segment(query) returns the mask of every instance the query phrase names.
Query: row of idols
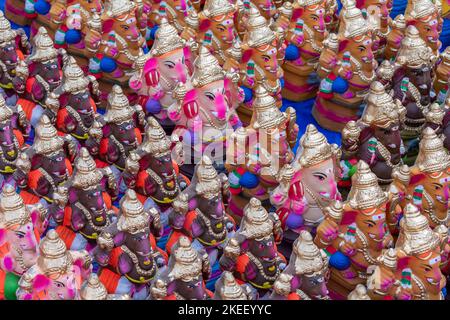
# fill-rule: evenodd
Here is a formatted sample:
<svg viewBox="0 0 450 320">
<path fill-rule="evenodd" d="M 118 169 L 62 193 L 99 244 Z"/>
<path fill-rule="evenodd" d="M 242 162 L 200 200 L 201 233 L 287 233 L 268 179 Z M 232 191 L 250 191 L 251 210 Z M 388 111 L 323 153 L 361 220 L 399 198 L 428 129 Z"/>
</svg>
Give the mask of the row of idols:
<svg viewBox="0 0 450 320">
<path fill-rule="evenodd" d="M 31 42 L 0 13 L 0 181 L 0 299 L 444 299 L 449 248 L 447 223 L 450 194 L 450 155 L 448 151 L 448 50 L 439 57 L 440 5 L 429 0 L 410 1 L 404 16 L 389 20 L 390 1 L 347 2 L 337 17 L 335 1 L 262 2 L 198 1 L 157 1 L 146 3 L 121 0 L 104 1 L 40 2 L 6 3 L 5 14 L 23 7 L 31 24 Z M 293 107 L 280 112 L 282 95 L 294 101 L 316 97 L 313 114 L 322 126 L 342 131 L 342 147 L 329 143 L 313 124 L 308 125 L 294 154 L 299 129 Z"/>
</svg>

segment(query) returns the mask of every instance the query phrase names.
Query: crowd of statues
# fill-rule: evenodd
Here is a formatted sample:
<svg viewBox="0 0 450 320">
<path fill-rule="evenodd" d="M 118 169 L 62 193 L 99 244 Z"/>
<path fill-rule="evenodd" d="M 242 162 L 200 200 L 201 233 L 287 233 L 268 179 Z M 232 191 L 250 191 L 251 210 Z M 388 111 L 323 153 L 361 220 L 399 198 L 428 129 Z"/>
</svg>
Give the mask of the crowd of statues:
<svg viewBox="0 0 450 320">
<path fill-rule="evenodd" d="M 300 300 L 335 299 L 368 300 L 445 300 L 450 255 L 449 222 L 450 186 L 450 49 L 441 49 L 442 8 L 439 0 L 409 0 L 404 14 L 390 19 L 392 0 L 345 0 L 339 14 L 336 0 L 261 1 L 257 0 L 37 0 L 5 0 L 5 12 L 0 15 L 0 299 L 13 300 L 122 300 L 133 299 Z M 309 124 L 301 135 L 296 112 L 286 101 L 313 101 L 312 114 L 319 125 Z M 321 128 L 342 132 L 341 146 L 329 143 Z M 12 29 L 10 21 L 30 26 L 30 40 L 22 29 Z"/>
</svg>

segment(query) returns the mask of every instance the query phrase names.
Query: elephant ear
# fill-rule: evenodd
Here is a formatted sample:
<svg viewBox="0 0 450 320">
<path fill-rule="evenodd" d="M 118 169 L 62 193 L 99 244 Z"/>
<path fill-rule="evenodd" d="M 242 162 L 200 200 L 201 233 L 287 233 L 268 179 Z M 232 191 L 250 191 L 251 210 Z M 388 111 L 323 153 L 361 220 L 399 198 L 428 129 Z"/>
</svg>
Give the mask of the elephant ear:
<svg viewBox="0 0 450 320">
<path fill-rule="evenodd" d="M 33 289 L 38 292 L 45 290 L 50 287 L 51 283 L 51 280 L 44 275 L 43 274 L 39 274 L 34 278 L 33 283 Z"/>
<path fill-rule="evenodd" d="M 303 15 L 304 9 L 302 8 L 297 8 L 295 9 L 294 10 L 292 16 L 292 21 L 296 21 L 297 19 Z"/>
<path fill-rule="evenodd" d="M 352 210 L 350 211 L 345 211 L 343 214 L 343 216 L 341 222 L 342 225 L 349 225 L 355 222 L 356 221 L 356 217 L 358 213 L 357 211 Z"/>
<path fill-rule="evenodd" d="M 253 54 L 253 49 L 245 45 L 240 46 L 242 47 L 243 54 L 242 57 L 242 62 L 247 63 L 251 58 Z"/>
<path fill-rule="evenodd" d="M 413 170 L 417 168 L 412 168 L 411 170 L 412 176 L 411 174 L 410 185 L 415 185 L 419 183 L 425 179 L 426 177 L 426 175 L 424 173 L 420 172 L 413 172 Z"/>
<path fill-rule="evenodd" d="M 199 16 L 200 23 L 199 21 L 199 32 L 204 32 L 208 30 L 209 29 L 211 25 L 211 21 L 203 15 L 201 13 Z"/>
<path fill-rule="evenodd" d="M 339 42 L 339 47 L 338 51 L 341 52 L 346 48 L 349 42 L 348 38 L 343 40 Z"/>
<path fill-rule="evenodd" d="M 112 31 L 114 24 L 114 19 L 108 19 L 104 21 L 103 22 L 102 29 L 103 33 L 108 33 Z"/>
</svg>

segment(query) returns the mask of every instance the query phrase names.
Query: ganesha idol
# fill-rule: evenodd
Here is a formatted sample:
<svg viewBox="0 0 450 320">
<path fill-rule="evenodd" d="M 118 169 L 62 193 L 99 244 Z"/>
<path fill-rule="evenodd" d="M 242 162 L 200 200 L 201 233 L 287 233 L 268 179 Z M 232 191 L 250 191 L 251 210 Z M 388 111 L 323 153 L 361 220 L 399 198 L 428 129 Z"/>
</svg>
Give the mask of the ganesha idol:
<svg viewBox="0 0 450 320">
<path fill-rule="evenodd" d="M 329 263 L 332 271 L 329 287 L 338 294 L 346 297 L 358 284 L 365 284 L 368 273 L 368 267 L 377 263 L 377 257 L 381 255 L 383 249 L 390 248 L 393 244 L 393 239 L 389 231 L 386 221 L 386 206 L 388 202 L 387 194 L 379 187 L 376 175 L 370 171 L 369 167 L 364 161 L 360 160 L 357 166 L 357 170 L 352 179 L 352 187 L 347 199 L 343 204 L 339 202 L 333 203 L 327 210 L 327 216 L 317 229 L 315 243 L 326 252 L 330 258 Z"/>
<path fill-rule="evenodd" d="M 281 223 L 276 214 L 272 212 L 268 213 L 259 200 L 253 197 L 244 209 L 244 216 L 238 230 L 227 242 L 224 249 L 224 253 L 219 262 L 222 269 L 228 271 L 232 271 L 238 282 L 239 283 L 248 283 L 256 289 L 261 297 L 267 294 L 282 271 L 286 266 L 286 260 L 283 256 L 277 249 L 277 243 L 280 242 L 282 235 Z"/>
<path fill-rule="evenodd" d="M 280 108 L 282 103 L 281 98 L 283 71 L 279 63 L 279 50 L 281 47 L 281 40 L 278 34 L 270 29 L 266 20 L 259 12 L 257 8 L 251 7 L 246 25 L 247 30 L 241 44 L 242 52 L 242 57 L 240 67 L 240 75 L 241 73 L 240 85 L 245 94 L 244 102 L 238 109 L 239 115 L 244 123 L 248 123 L 252 114 L 253 104 L 255 98 L 255 91 L 257 87 L 262 86 L 271 96 L 275 98 L 277 108 Z"/>
<path fill-rule="evenodd" d="M 270 202 L 276 207 L 276 212 L 280 219 L 284 230 L 283 242 L 280 249 L 286 256 L 290 255 L 292 244 L 298 237 L 301 230 L 305 229 L 314 234 L 317 227 L 322 221 L 324 217 L 324 209 L 334 200 L 340 200 L 341 196 L 337 188 L 337 181 L 340 175 L 340 170 L 338 162 L 340 158 L 340 151 L 337 145 L 328 143 L 324 135 L 316 130 L 313 124 L 309 124 L 300 142 L 301 146 L 292 164 L 286 164 L 280 171 L 278 177 L 279 185 L 270 194 Z"/>
<path fill-rule="evenodd" d="M 337 37 L 332 34 L 327 38 L 326 45 L 319 59 L 318 74 L 322 79 L 312 112 L 314 117 L 322 127 L 332 131 L 341 131 L 347 122 L 357 120 L 359 116 L 362 102 L 368 91 L 371 83 L 376 77 L 375 70 L 377 65 L 372 48 L 373 44 L 371 27 L 353 1 L 347 1 L 341 13 L 341 21 Z"/>
<path fill-rule="evenodd" d="M 16 165 L 15 161 L 17 160 L 20 150 L 24 145 L 30 131 L 30 125 L 20 105 L 16 105 L 8 106 L 4 99 L 0 94 L 0 184 L 2 187 L 5 183 L 12 182 L 12 175 L 16 169 Z"/>
<path fill-rule="evenodd" d="M 84 250 L 78 251 L 67 250 L 65 244 L 59 237 L 55 230 L 49 230 L 44 238 L 40 241 L 39 248 L 39 254 L 35 263 L 23 274 L 18 283 L 17 296 L 18 300 L 76 300 L 80 299 L 80 290 L 83 281 L 87 280 L 92 271 L 92 260 L 87 251 Z"/>
<path fill-rule="evenodd" d="M 257 292 L 248 284 L 238 284 L 235 278 L 232 273 L 228 271 L 224 271 L 219 279 L 215 282 L 214 300 L 257 300 Z"/>
<path fill-rule="evenodd" d="M 208 280 L 211 274 L 211 267 L 207 253 L 196 250 L 192 245 L 188 237 L 183 236 L 178 239 L 177 243 L 173 246 L 169 261 L 166 269 L 157 275 L 157 277 L 151 286 L 149 300 L 209 300 L 213 298 L 213 293 L 206 288 L 205 281 Z"/>
<path fill-rule="evenodd" d="M 64 135 L 58 135 L 56 128 L 51 124 L 49 118 L 43 114 L 35 129 L 35 138 L 32 145 L 19 154 L 16 164 L 17 168 L 13 175 L 15 181 L 22 190 L 21 194 L 26 203 L 34 203 L 41 201 L 52 203 L 54 194 L 59 186 L 65 182 L 72 175 L 72 162 L 76 155 L 78 146 L 76 140 L 70 136 Z"/>
<path fill-rule="evenodd" d="M 157 118 L 168 134 L 172 132 L 174 125 L 173 121 L 168 116 L 168 109 L 173 105 L 178 106 L 177 92 L 179 84 L 183 83 L 187 88 L 191 89 L 190 76 L 190 72 L 187 66 L 187 60 L 190 59 L 190 50 L 186 43 L 177 33 L 175 27 L 168 23 L 166 19 L 162 19 L 161 23 L 155 35 L 155 40 L 149 55 L 144 55 L 138 58 L 135 63 L 135 72 L 129 82 L 129 86 L 139 95 L 139 102 L 143 107 L 147 115 L 151 115 Z"/>
<path fill-rule="evenodd" d="M 180 194 L 173 203 L 173 210 L 169 216 L 169 222 L 172 228 L 172 232 L 166 245 L 166 251 L 170 253 L 174 244 L 175 244 L 179 237 L 184 235 L 190 238 L 194 247 L 204 249 L 208 254 L 212 266 L 220 258 L 225 241 L 234 233 L 235 227 L 234 221 L 230 216 L 225 213 L 225 205 L 228 195 L 228 189 L 227 178 L 225 174 L 218 175 L 212 164 L 211 159 L 204 155 L 196 167 L 195 173 L 190 185 L 184 190 Z"/>
<path fill-rule="evenodd" d="M 446 284 L 446 280 L 440 269 L 441 257 L 441 246 L 443 239 L 440 233 L 431 230 L 426 217 L 422 215 L 416 206 L 409 204 L 405 207 L 404 216 L 400 223 L 400 235 L 397 241 L 395 248 L 386 251 L 379 258 L 373 273 L 367 280 L 368 286 L 368 293 L 373 300 L 444 300 L 445 296 L 444 289 Z M 446 234 L 448 230 L 444 227 Z"/>
<path fill-rule="evenodd" d="M 341 162 L 341 166 L 344 170 L 343 180 L 349 186 L 351 173 L 354 172 L 352 163 L 356 164 L 359 160 L 363 160 L 369 165 L 372 172 L 376 174 L 380 185 L 385 186 L 392 182 L 392 170 L 402 164 L 401 160 L 403 144 L 400 133 L 406 112 L 405 108 L 399 100 L 394 101 L 390 95 L 386 92 L 382 84 L 375 80 L 371 85 L 369 93 L 367 97 L 367 103 L 361 119 L 356 122 L 351 121 L 347 123 L 342 132 L 342 144 L 343 154 Z"/>
<path fill-rule="evenodd" d="M 130 296 L 127 294 L 108 294 L 106 288 L 100 281 L 96 273 L 91 273 L 87 281 L 83 284 L 81 288 L 80 295 L 81 300 L 130 300 Z"/>
<path fill-rule="evenodd" d="M 290 107 L 283 113 L 277 108 L 275 99 L 260 85 L 256 90 L 256 94 L 253 105 L 253 114 L 250 125 L 246 128 L 240 127 L 232 133 L 228 139 L 227 146 L 227 161 L 224 166 L 227 169 L 231 195 L 227 210 L 238 223 L 243 215 L 243 208 L 253 196 L 258 198 L 266 208 L 270 208 L 269 192 L 278 186 L 278 176 L 280 168 L 293 160 L 294 156 L 291 149 L 296 143 L 298 132 L 295 111 Z"/>
<path fill-rule="evenodd" d="M 323 43 L 326 33 L 325 17 L 326 17 L 326 0 L 312 0 L 310 1 L 302 0 L 293 2 L 293 15 L 290 21 L 289 30 L 286 38 L 289 43 L 286 49 L 285 63 L 283 65 L 285 84 L 282 93 L 284 98 L 294 101 L 303 101 L 315 97 L 320 81 L 315 70 L 321 53 L 323 49 Z"/>
<path fill-rule="evenodd" d="M 14 187 L 10 185 L 6 185 L 3 189 L 0 198 L 0 300 L 15 300 L 20 276 L 36 263 L 38 255 L 38 247 L 40 239 L 40 235 L 44 232 L 47 226 L 47 211 L 40 204 L 31 206 L 27 206 L 21 197 L 15 191 Z"/>
<path fill-rule="evenodd" d="M 16 68 L 19 62 L 25 60 L 25 55 L 29 53 L 30 45 L 23 29 L 17 29 L 13 30 L 9 21 L 4 16 L 3 11 L 0 11 L 0 89 L 1 93 L 8 102 L 8 104 L 15 104 L 17 100 L 17 94 L 14 89 L 14 85 L 16 73 Z"/>
<path fill-rule="evenodd" d="M 85 249 L 89 251 L 95 246 L 96 240 L 102 231 L 111 224 L 112 218 L 115 214 L 112 206 L 112 202 L 117 197 L 118 191 L 117 183 L 113 174 L 108 168 L 101 169 L 97 168 L 94 160 L 85 148 L 81 148 L 77 157 L 74 162 L 74 171 L 69 180 L 65 182 L 63 186 L 59 187 L 55 195 L 54 202 L 48 207 L 52 217 L 57 224 L 56 230 L 60 237 L 65 243 L 68 249 L 73 250 L 80 250 Z"/>
<path fill-rule="evenodd" d="M 136 193 L 129 188 L 120 202 L 120 209 L 117 220 L 105 227 L 97 239 L 98 246 L 93 253 L 96 260 L 102 267 L 98 274 L 100 280 L 106 288 L 109 294 L 127 294 L 137 300 L 145 299 L 149 292 L 149 288 L 154 278 L 167 263 L 167 254 L 156 246 L 156 240 L 161 236 L 163 231 L 158 211 L 154 207 L 146 210 L 138 199 Z"/>
<path fill-rule="evenodd" d="M 183 138 L 184 148 L 190 152 L 185 152 L 189 157 L 180 170 L 188 177 L 193 176 L 194 166 L 200 155 L 207 154 L 213 161 L 215 166 L 220 172 L 224 171 L 225 154 L 227 131 L 239 128 L 242 124 L 235 110 L 240 100 L 238 88 L 229 75 L 220 66 L 216 58 L 210 53 L 206 47 L 202 46 L 194 63 L 194 71 L 191 79 L 192 89 L 186 92 L 178 104 L 169 107 L 168 112 L 169 117 L 176 125 L 174 133 Z"/>
</svg>

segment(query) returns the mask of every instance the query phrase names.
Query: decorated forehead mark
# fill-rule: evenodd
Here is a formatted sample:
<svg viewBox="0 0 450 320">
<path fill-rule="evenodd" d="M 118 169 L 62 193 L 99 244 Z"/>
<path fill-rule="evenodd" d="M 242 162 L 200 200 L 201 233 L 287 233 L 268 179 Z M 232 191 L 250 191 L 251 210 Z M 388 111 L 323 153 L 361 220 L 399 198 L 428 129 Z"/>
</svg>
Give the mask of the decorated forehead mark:
<svg viewBox="0 0 450 320">
<path fill-rule="evenodd" d="M 315 11 L 318 16 L 319 14 L 319 16 L 324 14 L 325 11 L 323 9 L 319 9 Z"/>
<path fill-rule="evenodd" d="M 428 261 L 430 265 L 439 264 L 441 260 L 441 257 L 439 256 L 437 256 L 433 258 Z"/>
<path fill-rule="evenodd" d="M 133 17 L 126 20 L 127 25 L 128 24 L 134 24 L 132 23 L 136 22 L 136 18 Z"/>
<path fill-rule="evenodd" d="M 221 23 L 225 26 L 232 26 L 234 24 L 232 19 L 227 19 L 225 20 Z"/>
<path fill-rule="evenodd" d="M 440 179 L 439 182 L 442 184 L 446 184 L 450 182 L 450 176 L 446 176 L 446 177 Z"/>
<path fill-rule="evenodd" d="M 379 213 L 381 214 L 377 214 L 372 216 L 372 220 L 375 221 L 385 220 L 385 216 L 386 217 L 384 213 Z"/>
<path fill-rule="evenodd" d="M 277 53 L 277 50 L 274 48 L 271 49 L 267 51 L 268 55 L 272 55 Z"/>
</svg>

